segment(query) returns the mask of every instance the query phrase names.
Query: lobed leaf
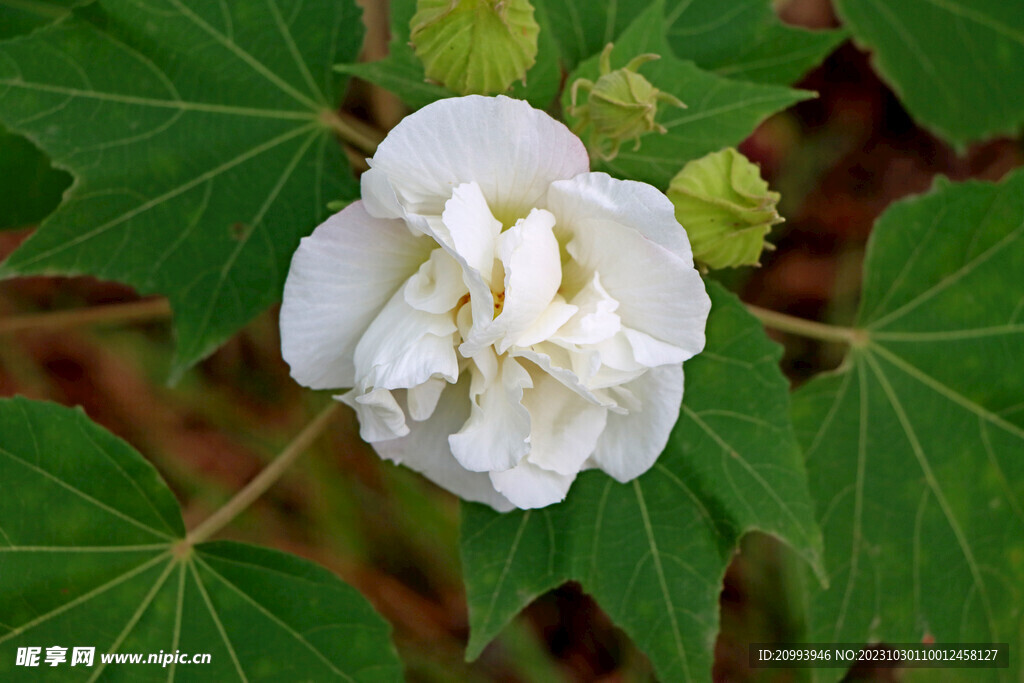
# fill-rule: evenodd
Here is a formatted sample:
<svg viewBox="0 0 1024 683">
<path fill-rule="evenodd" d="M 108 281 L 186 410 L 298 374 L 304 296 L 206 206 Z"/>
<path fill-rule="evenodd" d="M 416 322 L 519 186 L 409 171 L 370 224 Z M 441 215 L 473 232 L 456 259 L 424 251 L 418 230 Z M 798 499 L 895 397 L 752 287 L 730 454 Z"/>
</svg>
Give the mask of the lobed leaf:
<svg viewBox="0 0 1024 683">
<path fill-rule="evenodd" d="M 838 0 L 835 6 L 857 40 L 872 50 L 875 65 L 881 75 L 894 89 L 912 116 L 927 128 L 959 145 L 997 135 L 1018 133 L 1024 124 L 1024 100 L 1020 95 L 1024 88 L 1024 16 L 1019 3 L 996 0 L 907 0 L 895 3 L 884 0 Z"/>
<path fill-rule="evenodd" d="M 769 0 L 666 0 L 660 31 L 667 33 L 668 43 L 674 56 L 691 61 L 703 69 L 726 77 L 763 83 L 785 85 L 793 82 L 824 59 L 846 35 L 840 31 L 812 31 L 786 26 L 777 18 Z M 655 3 L 634 2 L 624 3 L 613 0 L 543 0 L 552 19 L 551 27 L 557 37 L 563 58 L 571 70 L 587 58 L 600 52 L 606 43 L 616 41 L 634 20 Z"/>
<path fill-rule="evenodd" d="M 125 443 L 91 422 L 80 410 L 18 398 L 0 400 L 0 649 L 0 677 L 4 680 L 147 680 L 290 680 L 401 681 L 401 666 L 389 639 L 390 628 L 356 591 L 326 570 L 298 557 L 260 547 L 232 542 L 204 543 L 183 552 L 179 545 L 185 531 L 177 501 L 151 465 Z M 209 664 L 102 664 L 102 653 L 158 653 L 211 654 Z M 56 666 L 17 667 L 15 653 L 22 647 L 48 648 L 67 647 L 67 661 Z M 71 666 L 72 647 L 95 647 L 94 664 Z"/>
<path fill-rule="evenodd" d="M 0 229 L 21 228 L 37 224 L 57 207 L 64 191 L 72 182 L 68 174 L 52 167 L 48 158 L 25 138 L 11 133 L 0 126 L 0 213 Z"/>
<path fill-rule="evenodd" d="M 826 560 L 831 587 L 825 591 L 812 590 L 809 637 L 812 641 L 875 642 L 1010 642 L 1011 652 L 1022 645 L 1024 592 L 1024 412 L 1020 385 L 1024 372 L 1024 299 L 1019 280 L 1024 268 L 1024 173 L 1018 171 L 998 185 L 974 182 L 953 186 L 941 181 L 929 195 L 897 203 L 880 218 L 869 243 L 858 324 L 865 338 L 838 373 L 813 380 L 795 393 L 793 409 L 797 431 L 806 450 L 811 489 L 826 541 Z"/>
<path fill-rule="evenodd" d="M 475 658 L 506 624 L 536 596 L 570 579 L 576 579 L 649 656 L 663 681 L 709 680 L 718 625 L 718 600 L 725 571 L 743 533 L 756 529 L 779 535 L 813 566 L 820 567 L 821 538 L 813 520 L 802 460 L 788 417 L 788 384 L 778 368 L 780 350 L 734 296 L 710 282 L 713 307 L 708 323 L 706 351 L 686 363 L 686 388 L 681 415 L 664 452 L 651 470 L 629 484 L 620 484 L 599 472 L 585 472 L 578 478 L 564 503 L 544 509 L 501 514 L 480 505 L 464 504 L 461 547 L 471 627 L 468 655 Z"/>
<path fill-rule="evenodd" d="M 244 0 L 228 5 L 197 0 L 101 0 L 50 26 L 0 45 L 0 121 L 28 138 L 77 179 L 59 209 L 0 268 L 0 276 L 39 274 L 87 274 L 129 283 L 144 293 L 167 294 L 174 310 L 178 347 L 172 375 L 177 377 L 279 297 L 287 266 L 299 239 L 325 217 L 327 201 L 357 194 L 357 187 L 331 134 L 330 123 L 338 92 L 331 64 L 357 54 L 363 32 L 352 0 L 310 5 L 299 0 Z"/>
</svg>

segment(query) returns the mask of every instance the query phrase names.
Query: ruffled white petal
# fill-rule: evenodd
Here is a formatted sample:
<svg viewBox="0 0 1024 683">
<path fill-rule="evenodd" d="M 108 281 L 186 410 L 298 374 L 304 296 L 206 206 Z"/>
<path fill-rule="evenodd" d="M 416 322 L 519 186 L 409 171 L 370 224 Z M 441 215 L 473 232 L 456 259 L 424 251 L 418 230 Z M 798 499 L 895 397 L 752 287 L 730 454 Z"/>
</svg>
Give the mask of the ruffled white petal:
<svg viewBox="0 0 1024 683">
<path fill-rule="evenodd" d="M 541 207 L 552 181 L 571 178 L 589 170 L 589 158 L 582 142 L 561 123 L 523 101 L 502 97 L 471 96 L 440 100 L 421 109 L 414 115 L 406 118 L 390 131 L 369 162 L 373 170 L 384 173 L 397 192 L 399 201 L 408 212 L 425 215 L 440 215 L 457 185 L 472 182 L 478 183 L 493 213 L 509 225 L 535 207 Z"/>
<path fill-rule="evenodd" d="M 432 251 L 429 258 L 407 282 L 404 291 L 404 298 L 409 305 L 418 310 L 436 314 L 447 313 L 455 308 L 462 296 L 469 292 L 462 278 L 462 270 L 457 262 L 440 247 Z"/>
<path fill-rule="evenodd" d="M 413 309 L 406 301 L 402 291 L 395 294 L 368 328 L 356 347 L 354 356 L 357 380 L 362 387 L 377 387 L 389 389 L 409 388 L 420 385 L 436 375 L 454 383 L 459 376 L 458 360 L 454 347 L 455 322 L 450 314 L 433 314 Z"/>
<path fill-rule="evenodd" d="M 621 190 L 623 182 L 608 178 L 600 183 L 591 182 L 589 174 L 553 184 L 549 197 L 550 209 L 558 216 L 560 232 L 565 230 L 566 248 L 573 260 L 564 268 L 563 279 L 569 288 L 582 289 L 595 272 L 599 273 L 603 287 L 620 305 L 616 312 L 624 325 L 681 348 L 689 359 L 704 347 L 704 327 L 711 303 L 700 276 L 692 266 L 692 259 L 686 259 L 645 236 L 645 228 L 633 216 L 593 209 L 589 204 L 613 187 Z M 617 194 L 605 199 L 609 204 Z"/>
<path fill-rule="evenodd" d="M 527 349 L 514 348 L 508 352 L 510 356 L 529 360 L 569 389 L 591 404 L 601 406 L 614 411 L 618 409 L 614 401 L 600 391 L 595 391 L 584 384 L 580 377 L 571 367 L 573 356 L 563 348 L 550 343 L 542 343 Z"/>
<path fill-rule="evenodd" d="M 683 393 L 683 369 L 679 364 L 656 367 L 623 387 L 636 398 L 637 405 L 631 406 L 629 414 L 609 414 L 606 425 L 591 460 L 593 464 L 621 482 L 627 482 L 641 475 L 651 467 L 665 447 L 680 410 Z"/>
<path fill-rule="evenodd" d="M 527 218 L 519 220 L 513 227 L 501 234 L 498 240 L 497 251 L 504 268 L 504 291 L 502 312 L 494 319 L 494 325 L 500 328 L 504 337 L 497 347 L 499 353 L 505 352 L 517 338 L 524 335 L 550 306 L 561 283 L 561 267 L 558 243 L 552 231 L 556 218 L 549 212 L 542 209 L 534 209 Z"/>
<path fill-rule="evenodd" d="M 528 347 L 542 342 L 550 338 L 572 318 L 579 310 L 577 306 L 566 303 L 560 295 L 556 295 L 551 303 L 540 314 L 533 323 L 512 339 L 511 344 L 520 347 Z"/>
<path fill-rule="evenodd" d="M 531 416 L 530 451 L 527 460 L 534 465 L 567 476 L 576 474 L 589 456 L 594 452 L 598 440 L 605 426 L 607 409 L 589 403 L 549 375 L 540 371 L 533 373 L 535 386 L 524 394 L 524 404 Z"/>
<path fill-rule="evenodd" d="M 574 297 L 572 301 L 579 311 L 555 334 L 556 339 L 571 344 L 595 344 L 610 338 L 621 329 L 621 320 L 615 312 L 619 305 L 604 289 L 600 283 L 600 275 L 595 271 L 591 279 Z"/>
<path fill-rule="evenodd" d="M 497 360 L 490 373 L 486 374 L 479 369 L 479 364 L 474 367 L 469 393 L 471 404 L 471 414 L 460 430 L 449 438 L 450 450 L 460 464 L 468 470 L 477 472 L 506 470 L 517 465 L 530 450 L 530 414 L 522 403 L 523 391 L 533 384 L 528 372 L 513 358 L 506 357 Z"/>
<path fill-rule="evenodd" d="M 443 378 L 433 377 L 422 384 L 408 389 L 407 394 L 407 402 L 410 416 L 413 420 L 422 421 L 429 419 L 433 414 L 443 390 L 449 385 Z"/>
<path fill-rule="evenodd" d="M 494 218 L 478 184 L 471 181 L 455 188 L 451 198 L 447 201 L 441 220 L 447 229 L 453 249 L 462 257 L 469 268 L 478 271 L 486 283 L 491 285 L 496 243 L 503 225 Z"/>
<path fill-rule="evenodd" d="M 285 285 L 280 315 L 282 353 L 296 382 L 315 389 L 332 389 L 351 386 L 355 383 L 353 359 L 355 347 L 374 318 L 395 292 L 425 259 L 432 245 L 430 239 L 413 237 L 402 221 L 377 219 L 368 215 L 362 202 L 355 202 L 330 218 L 302 241 L 294 256 Z"/>
<path fill-rule="evenodd" d="M 399 203 L 397 195 L 388 177 L 381 170 L 369 169 L 363 173 L 360 179 L 362 201 L 368 214 L 373 217 L 387 219 L 402 219 L 405 215 L 405 211 Z"/>
<path fill-rule="evenodd" d="M 398 438 L 409 433 L 404 413 L 391 392 L 384 389 L 375 389 L 367 393 L 362 393 L 356 388 L 335 398 L 349 405 L 356 411 L 360 426 L 360 435 L 363 440 L 372 443 Z"/>
<path fill-rule="evenodd" d="M 432 481 L 463 499 L 486 504 L 501 512 L 511 510 L 514 506 L 496 491 L 486 473 L 471 472 L 462 467 L 452 455 L 448 445 L 448 437 L 466 421 L 470 408 L 468 397 L 469 381 L 467 376 L 457 384 L 446 387 L 431 418 L 423 422 L 412 422 L 405 437 L 371 443 L 379 455 L 396 463 L 405 465 L 421 473 Z"/>
<path fill-rule="evenodd" d="M 489 473 L 490 479 L 495 489 L 517 507 L 523 509 L 539 508 L 563 501 L 577 474 L 565 475 L 542 468 L 524 460 L 517 466 L 509 470 Z"/>
<path fill-rule="evenodd" d="M 615 179 L 603 172 L 593 172 L 584 174 L 572 179 L 572 189 L 568 191 L 560 184 L 556 190 L 557 199 L 552 198 L 552 209 L 561 220 L 587 221 L 594 220 L 609 221 L 636 229 L 640 234 L 672 252 L 688 265 L 693 266 L 692 251 L 684 227 L 677 221 L 673 204 L 664 194 L 651 185 L 635 181 Z"/>
</svg>

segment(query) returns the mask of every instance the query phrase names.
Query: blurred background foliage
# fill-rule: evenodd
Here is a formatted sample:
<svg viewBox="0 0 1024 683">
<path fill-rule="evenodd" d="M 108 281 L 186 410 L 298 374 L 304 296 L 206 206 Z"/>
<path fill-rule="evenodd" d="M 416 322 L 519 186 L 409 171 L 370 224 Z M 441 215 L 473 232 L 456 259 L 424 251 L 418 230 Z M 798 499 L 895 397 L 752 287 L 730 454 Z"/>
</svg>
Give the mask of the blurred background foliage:
<svg viewBox="0 0 1024 683">
<path fill-rule="evenodd" d="M 230 537 L 280 548 L 320 563 L 360 590 L 395 628 L 395 640 L 411 681 L 645 681 L 654 678 L 647 660 L 576 585 L 569 584 L 539 599 L 473 663 L 463 662 L 468 626 L 457 549 L 458 502 L 413 473 L 381 461 L 359 438 L 355 417 L 348 412 L 297 466 L 225 533 Z M 13 328 L 21 316 L 137 300 L 131 288 L 87 278 L 30 278 L 0 281 L 0 396 L 20 395 L 83 407 L 91 418 L 131 443 L 155 464 L 180 499 L 189 526 L 206 517 L 260 470 L 306 423 L 328 398 L 307 392 L 292 381 L 280 356 L 276 309 L 261 316 L 171 388 L 165 385 L 175 344 L 160 305 L 151 309 L 153 319 L 105 325 Z M 936 175 L 997 180 L 1024 161 L 1020 140 L 998 139 L 957 151 L 916 125 L 872 69 L 870 57 L 847 41 L 795 86 L 820 94 L 766 121 L 740 148 L 783 196 L 778 210 L 786 220 L 769 238 L 779 249 L 765 254 L 762 267 L 715 273 L 750 304 L 845 326 L 854 318 L 864 244 L 875 218 L 895 199 L 927 190 Z M 791 608 L 793 572 L 773 538 L 748 535 L 729 569 L 721 599 L 722 629 L 716 647 L 715 680 L 727 681 L 791 680 L 792 672 L 748 669 L 746 643 L 794 640 L 799 630 Z M 839 364 L 843 348 L 796 337 L 776 336 L 787 348 L 782 367 L 795 384 Z M 343 107 L 380 131 L 387 131 L 406 113 L 401 104 L 385 91 L 356 80 Z M 2 216 L 0 260 L 10 254 L 59 198 L 51 189 L 40 192 L 27 215 Z M 785 24 L 828 29 L 839 24 L 829 0 L 779 0 L 774 5 Z M 363 62 L 385 57 L 389 38 L 386 2 L 362 0 L 368 31 Z M 0 185 L 7 174 L 37 173 L 43 188 L 68 180 L 47 167 L 22 168 L 12 155 L 0 160 Z M 850 679 L 890 680 L 891 672 L 851 671 Z"/>
</svg>

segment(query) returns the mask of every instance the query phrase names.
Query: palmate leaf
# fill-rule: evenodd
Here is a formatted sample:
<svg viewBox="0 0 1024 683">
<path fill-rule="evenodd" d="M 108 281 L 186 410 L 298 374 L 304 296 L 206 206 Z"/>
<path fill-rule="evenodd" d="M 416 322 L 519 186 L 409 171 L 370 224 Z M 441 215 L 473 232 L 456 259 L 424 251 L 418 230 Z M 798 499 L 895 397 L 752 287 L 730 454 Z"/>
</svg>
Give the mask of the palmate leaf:
<svg viewBox="0 0 1024 683">
<path fill-rule="evenodd" d="M 564 503 L 544 509 L 500 514 L 480 505 L 464 504 L 461 547 L 471 627 L 468 655 L 474 658 L 516 614 L 538 595 L 570 579 L 578 580 L 651 659 L 662 681 L 709 681 L 718 620 L 718 602 L 723 576 L 743 532 L 756 529 L 779 535 L 813 566 L 819 566 L 820 536 L 812 518 L 801 457 L 788 417 L 788 384 L 778 368 L 780 350 L 734 296 L 712 282 L 709 287 L 713 303 L 705 351 L 685 364 L 686 380 L 682 412 L 665 451 L 650 472 L 628 484 L 619 484 L 599 471 L 582 473 Z"/>
<path fill-rule="evenodd" d="M 1024 298 L 1024 173 L 1018 172 L 999 184 L 969 183 L 953 187 L 942 181 L 930 194 L 896 204 L 880 218 L 869 244 L 858 325 L 866 337 L 840 372 L 808 383 L 794 396 L 795 425 L 806 449 L 811 490 L 826 540 L 826 558 L 831 587 L 810 599 L 811 641 L 916 642 L 928 637 L 938 642 L 1010 642 L 1011 653 L 1021 651 L 1024 598 Z"/>
<path fill-rule="evenodd" d="M 5 39 L 26 33 L 50 23 L 67 15 L 73 6 L 80 4 L 88 0 L 0 0 L 0 39 Z"/>
<path fill-rule="evenodd" d="M 780 21 L 768 0 L 732 0 L 726 4 L 719 0 L 672 0 L 667 7 L 667 33 L 670 45 L 678 58 L 691 59 L 703 68 L 730 78 L 769 84 L 791 84 L 823 61 L 834 48 L 847 37 L 845 31 L 811 31 L 785 25 Z"/>
<path fill-rule="evenodd" d="M 663 1 L 657 0 L 633 21 L 616 42 L 611 59 L 611 69 L 623 67 L 631 59 L 639 54 L 652 53 L 663 55 L 661 59 L 643 65 L 638 72 L 660 90 L 674 95 L 687 105 L 686 110 L 660 103 L 656 120 L 667 129 L 667 133 L 649 132 L 641 137 L 639 149 L 634 149 L 634 140 L 624 141 L 616 157 L 610 161 L 602 161 L 590 150 L 596 167 L 618 177 L 643 181 L 664 189 L 687 161 L 741 142 L 769 115 L 815 95 L 810 92 L 723 78 L 672 56 L 666 46 Z M 596 81 L 599 77 L 599 55 L 585 61 L 569 77 L 570 84 L 581 78 Z M 571 111 L 571 88 L 566 88 L 562 100 L 564 111 Z M 569 113 L 569 125 L 579 132 L 578 120 Z M 586 95 L 580 90 L 576 104 L 582 104 Z"/>
<path fill-rule="evenodd" d="M 332 63 L 355 56 L 363 36 L 358 11 L 351 0 L 315 3 L 292 0 L 244 0 L 229 4 L 190 0 L 102 0 L 51 26 L 0 45 L 0 122 L 26 136 L 77 179 L 64 204 L 0 267 L 0 276 L 35 274 L 86 274 L 127 282 L 143 292 L 167 294 L 174 310 L 178 344 L 174 376 L 205 356 L 260 311 L 278 299 L 290 257 L 299 240 L 326 215 L 326 202 L 358 192 L 329 126 L 338 93 Z"/>
<path fill-rule="evenodd" d="M 56 208 L 63 192 L 72 181 L 67 173 L 52 168 L 49 159 L 25 138 L 11 133 L 0 125 L 0 229 L 27 227 L 37 223 Z M 15 0 L 0 0 L 0 39 L 5 39 L 31 31 L 66 15 L 74 3 L 70 0 L 51 2 Z"/>
<path fill-rule="evenodd" d="M 783 25 L 772 9 L 770 0 L 668 0 L 662 25 L 674 56 L 694 61 L 701 68 L 729 78 L 773 84 L 790 84 L 821 61 L 846 35 L 840 31 L 809 31 Z M 606 43 L 614 41 L 651 3 L 610 0 L 542 0 L 547 8 L 566 63 L 572 68 L 585 59 L 600 52 Z"/>
<path fill-rule="evenodd" d="M 0 229 L 27 227 L 37 223 L 56 208 L 60 201 L 63 191 L 71 184 L 71 177 L 66 173 L 53 168 L 47 157 L 23 137 L 10 133 L 0 126 Z"/>
<path fill-rule="evenodd" d="M 1024 125 L 1024 16 L 1020 3 L 1001 0 L 906 0 L 899 2 L 884 0 L 838 0 L 835 6 L 857 41 L 872 49 L 874 63 L 880 73 L 892 86 L 912 116 L 925 126 L 954 143 L 963 144 L 1000 134 L 1016 134 Z"/>
<path fill-rule="evenodd" d="M 185 529 L 177 502 L 157 473 L 133 448 L 91 422 L 80 410 L 18 398 L 0 400 L 0 647 L 0 677 L 4 680 L 192 680 L 221 682 L 234 680 L 401 681 L 401 666 L 389 639 L 390 628 L 356 591 L 326 570 L 298 557 L 256 546 L 230 542 L 203 543 L 183 552 L 179 545 Z M 211 654 L 211 663 L 173 666 L 101 664 L 101 653 L 160 653 Z M 16 666 L 15 652 L 24 647 L 46 647 L 67 647 L 67 663 L 37 668 Z M 96 647 L 94 666 L 70 666 L 72 647 Z"/>
</svg>

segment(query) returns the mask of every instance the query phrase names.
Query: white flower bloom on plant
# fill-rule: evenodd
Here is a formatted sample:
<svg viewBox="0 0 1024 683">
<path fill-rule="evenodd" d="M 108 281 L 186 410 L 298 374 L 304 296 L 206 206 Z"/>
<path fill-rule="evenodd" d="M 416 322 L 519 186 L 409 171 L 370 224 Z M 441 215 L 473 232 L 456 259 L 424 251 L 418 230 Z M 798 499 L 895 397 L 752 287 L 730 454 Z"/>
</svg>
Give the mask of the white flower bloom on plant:
<svg viewBox="0 0 1024 683">
<path fill-rule="evenodd" d="M 297 248 L 285 286 L 281 320 L 283 354 L 297 382 L 316 389 L 353 388 L 338 398 L 356 409 L 363 437 L 383 457 L 411 467 L 457 495 L 501 509 L 542 507 L 562 500 L 580 470 L 598 467 L 623 483 L 647 471 L 663 449 L 679 412 L 683 390 L 682 362 L 701 351 L 710 302 L 671 202 L 653 186 L 590 172 L 584 144 L 563 125 L 522 101 L 471 96 L 438 101 L 407 117 L 387 135 L 362 178 L 362 198 L 322 224 Z"/>
</svg>

